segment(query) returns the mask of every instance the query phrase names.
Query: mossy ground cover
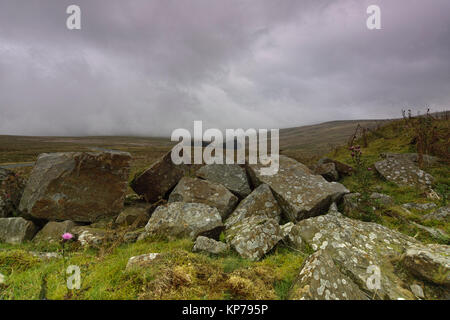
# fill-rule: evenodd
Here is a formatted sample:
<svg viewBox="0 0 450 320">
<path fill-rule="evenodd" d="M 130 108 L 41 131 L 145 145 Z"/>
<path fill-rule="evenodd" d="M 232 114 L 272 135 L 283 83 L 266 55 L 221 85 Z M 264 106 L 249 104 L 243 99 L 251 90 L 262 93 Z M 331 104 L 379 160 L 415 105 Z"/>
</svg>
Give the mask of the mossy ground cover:
<svg viewBox="0 0 450 320">
<path fill-rule="evenodd" d="M 439 207 L 448 205 L 448 201 L 450 181 L 450 168 L 449 159 L 439 155 L 444 161 L 422 169 L 435 177 L 433 188 L 439 195 L 441 199 L 429 199 L 424 192 L 416 188 L 398 186 L 385 180 L 373 170 L 375 162 L 382 160 L 380 154 L 388 152 L 397 153 L 417 153 L 417 147 L 414 141 L 416 134 L 415 128 L 405 125 L 405 120 L 398 120 L 390 123 L 368 134 L 366 138 L 367 143 L 366 147 L 362 138 L 357 139 L 353 144 L 361 146 L 362 155 L 366 168 L 372 168 L 369 184 L 371 192 L 377 192 L 389 195 L 393 198 L 394 204 L 390 206 L 384 206 L 375 202 L 371 203 L 377 208 L 372 216 L 368 217 L 361 213 L 353 218 L 376 222 L 416 238 L 426 243 L 433 243 L 450 244 L 450 239 L 446 237 L 434 237 L 409 222 L 415 222 L 430 227 L 438 228 L 450 235 L 450 224 L 440 221 L 422 221 L 421 217 L 435 210 L 418 211 L 413 209 L 406 211 L 400 205 L 406 203 L 426 203 L 433 202 Z M 348 145 L 337 148 L 326 156 L 355 167 Z M 448 138 L 435 142 L 442 149 L 448 147 L 449 120 L 436 119 L 433 123 L 440 135 Z M 344 177 L 340 182 L 353 192 L 362 192 L 357 178 L 353 175 Z"/>
<path fill-rule="evenodd" d="M 39 251 L 62 252 L 58 244 L 47 246 L 42 244 L 28 243 L 18 245 L 0 244 L 0 271 L 6 278 L 5 284 L 0 285 L 0 299 L 149 299 L 285 299 L 303 261 L 308 254 L 290 250 L 281 244 L 263 260 L 259 262 L 251 262 L 230 251 L 221 256 L 191 253 L 193 242 L 184 238 L 172 242 L 159 239 L 151 239 L 131 244 L 121 244 L 108 253 L 109 250 L 73 248 L 66 251 L 66 262 L 61 259 L 41 260 L 31 255 L 30 251 Z M 165 253 L 162 259 L 149 267 L 125 270 L 129 257 L 152 252 L 161 252 Z M 71 264 L 80 267 L 82 283 L 80 290 L 68 290 L 65 284 L 64 269 Z"/>
</svg>

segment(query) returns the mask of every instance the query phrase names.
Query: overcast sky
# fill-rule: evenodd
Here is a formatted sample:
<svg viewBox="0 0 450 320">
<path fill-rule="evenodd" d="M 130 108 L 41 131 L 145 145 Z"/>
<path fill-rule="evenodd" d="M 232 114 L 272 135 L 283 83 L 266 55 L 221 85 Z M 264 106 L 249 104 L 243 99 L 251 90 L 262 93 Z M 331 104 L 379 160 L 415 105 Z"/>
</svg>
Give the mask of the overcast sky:
<svg viewBox="0 0 450 320">
<path fill-rule="evenodd" d="M 129 0 L 35 0 L 0 0 L 0 134 L 49 135 L 169 135 L 176 127 L 192 130 L 193 120 L 203 120 L 206 128 L 281 128 L 341 119 L 400 117 L 404 106 L 424 110 L 427 104 L 437 111 L 450 108 L 450 0 Z M 366 26 L 367 8 L 371 3 L 381 6 L 382 30 L 368 30 Z M 67 30 L 66 25 L 66 9 L 71 3 L 81 6 L 81 30 Z"/>
</svg>

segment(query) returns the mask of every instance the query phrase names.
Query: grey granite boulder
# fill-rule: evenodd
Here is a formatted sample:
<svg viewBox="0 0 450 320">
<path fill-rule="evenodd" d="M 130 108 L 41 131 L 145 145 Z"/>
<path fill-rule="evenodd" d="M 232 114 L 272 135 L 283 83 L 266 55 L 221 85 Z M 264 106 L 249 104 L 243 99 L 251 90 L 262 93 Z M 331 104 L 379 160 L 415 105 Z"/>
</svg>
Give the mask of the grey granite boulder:
<svg viewBox="0 0 450 320">
<path fill-rule="evenodd" d="M 309 249 L 325 252 L 333 261 L 342 275 L 346 275 L 368 297 L 378 299 L 415 299 L 414 293 L 410 291 L 411 278 L 396 271 L 396 263 L 402 259 L 404 253 L 410 248 L 417 248 L 430 252 L 429 248 L 415 239 L 375 223 L 364 222 L 329 213 L 329 214 L 308 219 L 298 222 L 291 230 L 289 237 L 291 245 L 301 250 Z M 419 254 L 411 252 L 409 255 L 412 259 L 405 258 L 405 264 L 411 269 L 417 269 L 416 273 L 424 277 L 433 278 L 434 271 L 441 270 L 449 261 L 443 254 L 442 246 L 435 250 L 436 254 L 433 258 L 424 258 L 424 261 L 432 260 L 433 268 L 426 272 L 422 271 L 422 262 L 413 263 L 414 259 Z M 431 285 L 425 284 L 426 290 L 432 298 L 440 299 L 446 297 L 445 293 Z M 331 281 L 326 275 L 323 281 Z"/>
<path fill-rule="evenodd" d="M 197 177 L 221 184 L 236 195 L 243 198 L 250 194 L 251 190 L 245 169 L 236 164 L 209 164 L 211 165 L 206 165 L 199 169 L 196 173 Z"/>
<path fill-rule="evenodd" d="M 226 241 L 243 257 L 254 261 L 259 260 L 267 253 L 282 239 L 283 235 L 280 227 L 277 221 L 274 219 L 262 216 L 250 216 L 242 220 L 235 224 L 230 228 L 226 230 Z"/>
<path fill-rule="evenodd" d="M 434 179 L 431 175 L 418 168 L 413 162 L 407 160 L 391 158 L 376 162 L 374 166 L 380 175 L 384 177 L 386 180 L 394 183 L 400 186 L 416 187 L 421 189 L 426 190 L 430 189 Z"/>
<path fill-rule="evenodd" d="M 445 222 L 450 222 L 450 206 L 445 206 L 435 210 L 435 211 L 425 215 L 421 218 L 424 220 L 435 220 Z"/>
<path fill-rule="evenodd" d="M 342 273 L 330 255 L 325 250 L 319 250 L 310 256 L 305 262 L 290 292 L 289 298 L 293 300 L 368 300 L 367 294 L 360 289 L 348 276 Z"/>
<path fill-rule="evenodd" d="M 194 240 L 201 235 L 210 236 L 217 239 L 224 227 L 222 221 L 219 211 L 215 208 L 204 204 L 198 203 L 172 202 L 165 206 L 159 206 L 153 213 L 145 228 L 146 234 L 145 236 L 154 235 L 166 236 L 170 238 L 177 237 L 187 237 Z"/>
<path fill-rule="evenodd" d="M 238 198 L 222 185 L 214 182 L 188 177 L 183 177 L 169 196 L 169 203 L 174 202 L 201 203 L 217 208 L 222 218 L 226 218 L 234 209 L 238 202 Z"/>
<path fill-rule="evenodd" d="M 281 215 L 281 209 L 273 195 L 268 185 L 262 184 L 257 188 L 248 196 L 240 202 L 238 206 L 228 218 L 225 222 L 226 229 L 230 227 L 243 219 L 247 217 L 254 216 L 262 216 L 272 218 L 279 222 Z"/>
<path fill-rule="evenodd" d="M 304 165 L 286 156 L 280 156 L 278 173 L 271 175 L 265 175 L 261 174 L 262 165 L 249 165 L 249 174 L 254 185 L 258 186 L 264 183 L 269 185 L 274 195 L 286 216 L 289 220 L 294 222 L 327 212 L 331 203 L 338 200 L 345 194 L 349 192 L 342 184 L 335 182 L 329 182 L 319 175 L 315 175 Z"/>
</svg>

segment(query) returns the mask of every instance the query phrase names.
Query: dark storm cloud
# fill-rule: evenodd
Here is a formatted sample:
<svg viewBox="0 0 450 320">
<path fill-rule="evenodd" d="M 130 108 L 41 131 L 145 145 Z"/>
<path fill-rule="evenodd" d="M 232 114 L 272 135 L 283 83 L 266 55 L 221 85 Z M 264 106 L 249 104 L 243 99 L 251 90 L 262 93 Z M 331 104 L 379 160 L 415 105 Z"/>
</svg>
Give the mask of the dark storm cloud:
<svg viewBox="0 0 450 320">
<path fill-rule="evenodd" d="M 245 0 L 139 0 L 130 1 L 110 0 L 33 1 L 1 0 L 0 5 L 0 134 L 65 135 L 128 134 L 151 135 L 169 135 L 172 130 L 179 127 L 191 128 L 193 120 L 203 120 L 206 126 L 223 128 L 252 127 L 279 128 L 335 119 L 399 117 L 401 108 L 408 106 L 424 110 L 426 105 L 438 110 L 450 107 L 450 2 L 446 0 L 307 0 Z M 71 4 L 80 5 L 82 12 L 82 31 L 66 30 L 66 7 Z M 382 30 L 371 31 L 366 28 L 366 7 L 371 4 L 380 4 L 382 16 Z"/>
</svg>

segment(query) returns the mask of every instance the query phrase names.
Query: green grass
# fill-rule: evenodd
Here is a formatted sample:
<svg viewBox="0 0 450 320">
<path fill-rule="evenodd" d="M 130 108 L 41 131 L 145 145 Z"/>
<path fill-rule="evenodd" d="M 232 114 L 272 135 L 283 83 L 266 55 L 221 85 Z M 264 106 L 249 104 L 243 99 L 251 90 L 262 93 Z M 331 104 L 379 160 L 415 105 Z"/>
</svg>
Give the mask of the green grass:
<svg viewBox="0 0 450 320">
<path fill-rule="evenodd" d="M 68 253 L 66 263 L 61 259 L 42 261 L 32 256 L 29 251 L 45 250 L 54 252 L 59 247 L 51 246 L 46 248 L 41 244 L 27 243 L 20 245 L 0 244 L 0 272 L 6 276 L 6 284 L 0 286 L 0 299 L 40 299 L 45 291 L 45 299 L 86 299 L 90 300 L 107 299 L 286 299 L 289 289 L 306 255 L 289 250 L 281 245 L 260 262 L 252 262 L 242 258 L 232 251 L 223 256 L 216 256 L 191 253 L 192 241 L 185 239 L 166 241 L 153 239 L 153 241 L 142 241 L 132 244 L 122 244 L 106 255 L 103 250 L 91 249 L 74 249 Z M 141 269 L 126 271 L 125 267 L 130 257 L 151 252 L 165 252 L 164 258 L 154 266 Z M 80 290 L 68 290 L 65 285 L 64 266 L 75 265 L 80 266 L 82 282 Z M 45 285 L 42 279 L 46 279 Z"/>
</svg>

